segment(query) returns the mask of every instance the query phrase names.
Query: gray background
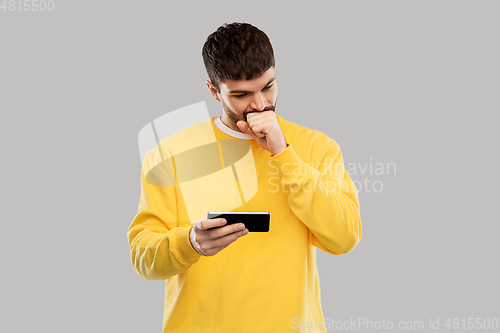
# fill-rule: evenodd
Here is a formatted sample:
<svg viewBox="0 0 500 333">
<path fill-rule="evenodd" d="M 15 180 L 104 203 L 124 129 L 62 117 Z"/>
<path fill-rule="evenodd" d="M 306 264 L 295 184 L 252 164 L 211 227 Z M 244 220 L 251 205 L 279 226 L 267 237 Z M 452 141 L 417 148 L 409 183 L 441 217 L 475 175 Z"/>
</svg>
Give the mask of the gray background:
<svg viewBox="0 0 500 333">
<path fill-rule="evenodd" d="M 499 1 L 347 1 L 288 3 L 266 1 L 177 3 L 162 1 L 56 1 L 54 12 L 0 12 L 0 106 L 2 113 L 2 267 L 1 302 L 5 304 L 1 332 L 161 332 L 165 281 L 144 281 L 131 268 L 126 232 L 137 211 L 140 192 L 140 163 L 137 134 L 146 123 L 172 110 L 205 100 L 212 116 L 221 114 L 221 106 L 209 95 L 201 53 L 204 39 L 224 22 L 250 22 L 266 32 L 274 45 L 279 94 L 276 112 L 288 120 L 324 132 L 340 144 L 345 161 L 366 167 L 371 163 L 396 163 L 397 172 L 383 175 L 351 173 L 353 180 L 384 183 L 381 193 L 360 191 L 363 238 L 356 250 L 342 257 L 318 251 L 324 317 L 339 320 L 363 318 L 374 321 L 426 321 L 441 318 L 441 329 L 446 318 L 499 318 L 498 215 L 494 213 L 498 199 L 498 125 L 500 72 Z"/>
</svg>

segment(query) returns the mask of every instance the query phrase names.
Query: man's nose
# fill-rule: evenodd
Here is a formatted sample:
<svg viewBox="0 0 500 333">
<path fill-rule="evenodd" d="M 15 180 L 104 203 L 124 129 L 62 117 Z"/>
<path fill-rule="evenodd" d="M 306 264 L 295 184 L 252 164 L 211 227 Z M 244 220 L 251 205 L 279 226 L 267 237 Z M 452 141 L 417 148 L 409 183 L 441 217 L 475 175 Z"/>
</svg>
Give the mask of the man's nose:
<svg viewBox="0 0 500 333">
<path fill-rule="evenodd" d="M 264 110 L 267 105 L 267 101 L 266 99 L 261 92 L 260 92 L 256 94 L 251 103 L 250 106 L 253 110 L 257 110 L 260 111 Z"/>
</svg>

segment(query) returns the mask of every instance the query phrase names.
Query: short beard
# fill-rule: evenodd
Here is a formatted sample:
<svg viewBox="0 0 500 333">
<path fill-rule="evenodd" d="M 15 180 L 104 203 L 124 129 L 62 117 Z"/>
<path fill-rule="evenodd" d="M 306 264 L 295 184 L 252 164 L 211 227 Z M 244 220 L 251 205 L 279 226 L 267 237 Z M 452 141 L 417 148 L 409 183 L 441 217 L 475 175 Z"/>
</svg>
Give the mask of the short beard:
<svg viewBox="0 0 500 333">
<path fill-rule="evenodd" d="M 274 105 L 267 106 L 264 110 L 260 111 L 252 111 L 244 112 L 243 114 L 243 118 L 242 118 L 226 105 L 224 101 L 221 98 L 221 102 L 223 109 L 224 113 L 226 114 L 229 120 L 233 123 L 236 128 L 238 128 L 238 126 L 236 125 L 238 121 L 242 121 L 247 122 L 247 115 L 250 113 L 267 111 L 271 111 L 275 112 L 276 105 L 277 103 L 277 98 L 276 100 L 274 104 Z"/>
<path fill-rule="evenodd" d="M 224 112 L 228 118 L 234 125 L 238 130 L 239 131 L 240 131 L 237 125 L 236 125 L 238 121 L 245 121 L 245 120 L 241 118 L 232 110 L 226 105 L 222 99 L 221 98 L 221 102 L 223 109 Z"/>
</svg>

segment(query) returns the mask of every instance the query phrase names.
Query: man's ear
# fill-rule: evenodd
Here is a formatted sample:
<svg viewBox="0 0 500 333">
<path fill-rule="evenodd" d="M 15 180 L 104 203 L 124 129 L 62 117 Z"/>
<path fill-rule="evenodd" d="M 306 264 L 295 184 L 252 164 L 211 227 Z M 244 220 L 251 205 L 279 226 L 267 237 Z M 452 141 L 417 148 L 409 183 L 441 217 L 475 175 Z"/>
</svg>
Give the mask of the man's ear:
<svg viewBox="0 0 500 333">
<path fill-rule="evenodd" d="M 219 94 L 216 88 L 213 83 L 208 80 L 207 79 L 206 83 L 209 90 L 213 97 L 219 102 L 221 102 Z"/>
</svg>

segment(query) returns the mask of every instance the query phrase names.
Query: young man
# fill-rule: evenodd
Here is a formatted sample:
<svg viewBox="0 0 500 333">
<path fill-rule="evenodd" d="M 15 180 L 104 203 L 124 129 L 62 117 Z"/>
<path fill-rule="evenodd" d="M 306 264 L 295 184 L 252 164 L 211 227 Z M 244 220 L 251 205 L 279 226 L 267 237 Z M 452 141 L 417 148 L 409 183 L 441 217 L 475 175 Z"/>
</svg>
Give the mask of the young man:
<svg viewBox="0 0 500 333">
<path fill-rule="evenodd" d="M 339 145 L 323 133 L 286 121 L 275 113 L 278 90 L 273 49 L 266 34 L 250 24 L 234 23 L 223 25 L 207 38 L 202 53 L 209 79 L 206 83 L 213 97 L 222 104 L 223 115 L 192 126 L 162 141 L 144 159 L 139 210 L 128 231 L 133 266 L 140 276 L 149 280 L 167 279 L 164 316 L 164 332 L 300 332 L 312 327 L 317 332 L 325 332 L 320 300 L 319 280 L 316 264 L 316 248 L 337 255 L 349 253 L 361 240 L 361 225 L 357 190 L 345 170 Z M 264 211 L 272 213 L 270 232 L 249 233 L 244 224 L 225 225 L 223 219 L 208 219 L 200 216 L 209 211 Z M 238 162 L 229 162 L 224 150 L 235 148 L 247 162 L 247 169 L 236 166 Z M 202 161 L 185 155 L 194 147 L 206 147 Z M 224 177 L 231 176 L 237 174 L 235 194 L 227 195 L 231 187 Z M 197 178 L 185 176 L 186 170 L 193 173 L 206 168 L 214 169 L 209 173 L 200 173 Z M 159 166 L 160 155 L 170 157 L 169 163 Z M 213 158 L 217 161 L 220 169 L 212 168 Z"/>
</svg>

